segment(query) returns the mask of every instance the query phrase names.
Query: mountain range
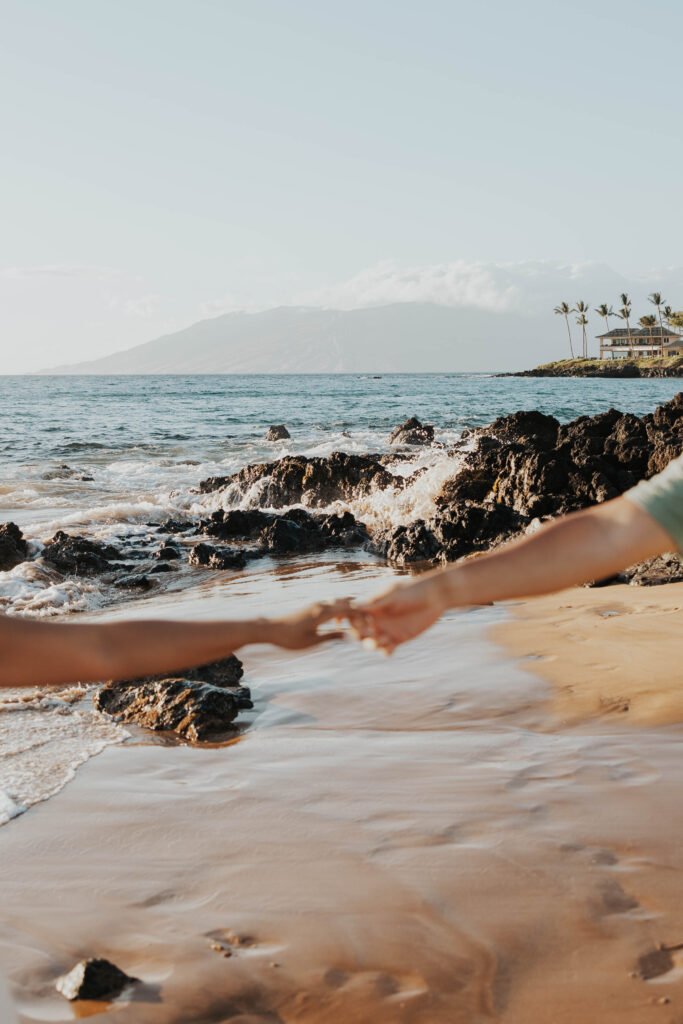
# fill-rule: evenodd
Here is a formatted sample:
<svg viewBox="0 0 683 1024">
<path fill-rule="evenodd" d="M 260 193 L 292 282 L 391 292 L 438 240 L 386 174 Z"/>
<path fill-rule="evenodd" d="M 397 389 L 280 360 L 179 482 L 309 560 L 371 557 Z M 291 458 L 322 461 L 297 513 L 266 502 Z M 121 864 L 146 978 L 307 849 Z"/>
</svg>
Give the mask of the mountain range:
<svg viewBox="0 0 683 1024">
<path fill-rule="evenodd" d="M 234 312 L 200 321 L 184 329 L 92 361 L 54 367 L 42 372 L 57 374 L 149 374 L 250 373 L 491 372 L 519 369 L 569 355 L 563 324 L 551 316 L 490 311 L 472 307 L 455 308 L 431 303 L 406 302 L 348 310 L 338 310 L 307 307 L 280 307 L 256 313 Z"/>
</svg>

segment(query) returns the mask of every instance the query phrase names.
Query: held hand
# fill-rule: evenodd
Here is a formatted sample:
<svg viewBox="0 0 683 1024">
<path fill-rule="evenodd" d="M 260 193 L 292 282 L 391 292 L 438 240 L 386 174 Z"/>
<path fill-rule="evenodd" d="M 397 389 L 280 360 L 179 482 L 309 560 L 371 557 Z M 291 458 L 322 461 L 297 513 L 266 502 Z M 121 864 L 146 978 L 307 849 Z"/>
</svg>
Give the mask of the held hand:
<svg viewBox="0 0 683 1024">
<path fill-rule="evenodd" d="M 305 608 L 287 617 L 268 621 L 265 627 L 263 641 L 286 649 L 295 650 L 303 649 L 323 643 L 344 638 L 344 632 L 339 630 L 318 633 L 319 626 L 333 619 L 339 620 L 348 617 L 350 610 L 350 603 L 348 599 L 333 602 L 321 602 Z"/>
<path fill-rule="evenodd" d="M 436 576 L 429 575 L 410 583 L 397 585 L 366 603 L 351 608 L 348 613 L 354 631 L 361 641 L 367 641 L 389 654 L 399 645 L 419 635 L 435 623 L 446 609 L 447 605 Z"/>
</svg>

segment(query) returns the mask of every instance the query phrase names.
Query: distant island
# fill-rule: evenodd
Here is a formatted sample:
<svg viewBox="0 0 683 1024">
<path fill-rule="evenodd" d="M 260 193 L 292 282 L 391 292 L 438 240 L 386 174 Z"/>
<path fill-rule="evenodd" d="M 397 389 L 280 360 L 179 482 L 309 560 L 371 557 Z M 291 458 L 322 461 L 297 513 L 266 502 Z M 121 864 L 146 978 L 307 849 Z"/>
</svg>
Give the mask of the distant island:
<svg viewBox="0 0 683 1024">
<path fill-rule="evenodd" d="M 613 360 L 582 358 L 571 358 L 547 363 L 529 370 L 501 374 L 498 376 L 533 377 L 570 377 L 593 378 L 638 378 L 683 377 L 683 356 L 665 356 L 650 358 L 622 358 Z"/>
<path fill-rule="evenodd" d="M 85 362 L 56 366 L 43 372 L 54 374 L 138 374 L 341 373 L 490 372 L 511 370 L 520 365 L 520 352 L 529 365 L 548 357 L 547 327 L 543 317 L 512 312 L 497 312 L 471 307 L 452 308 L 433 303 L 403 303 L 348 310 L 288 306 L 254 313 L 234 312 L 197 322 L 188 327 L 140 345 Z"/>
</svg>

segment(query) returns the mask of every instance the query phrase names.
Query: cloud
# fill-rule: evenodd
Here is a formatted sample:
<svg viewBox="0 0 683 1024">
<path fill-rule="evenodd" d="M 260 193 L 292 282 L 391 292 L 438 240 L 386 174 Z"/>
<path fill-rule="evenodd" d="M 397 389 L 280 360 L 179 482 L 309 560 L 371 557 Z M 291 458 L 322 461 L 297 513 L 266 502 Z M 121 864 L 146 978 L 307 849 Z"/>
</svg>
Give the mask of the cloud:
<svg viewBox="0 0 683 1024">
<path fill-rule="evenodd" d="M 235 295 L 228 294 L 222 297 L 202 302 L 198 308 L 198 316 L 202 319 L 206 319 L 216 317 L 224 314 L 236 312 L 258 312 L 268 308 L 272 308 L 272 305 L 258 305 L 249 300 L 245 301 L 239 301 Z"/>
<path fill-rule="evenodd" d="M 137 298 L 126 300 L 122 306 L 126 314 L 139 317 L 148 318 L 154 315 L 157 311 L 161 302 L 161 296 L 157 294 L 147 294 Z"/>
<path fill-rule="evenodd" d="M 460 260 L 448 263 L 404 268 L 393 262 L 384 262 L 366 269 L 344 281 L 313 291 L 303 292 L 294 297 L 293 304 L 350 309 L 401 302 L 429 302 L 451 307 L 467 307 L 496 312 L 511 312 L 546 315 L 563 299 L 573 304 L 581 299 L 594 306 L 604 302 L 616 305 L 623 290 L 631 294 L 635 304 L 647 306 L 647 294 L 654 288 L 664 291 L 665 298 L 677 308 L 683 306 L 683 268 L 652 269 L 635 276 L 628 277 L 599 262 L 572 263 L 544 260 L 512 263 L 472 262 Z"/>
<path fill-rule="evenodd" d="M 122 272 L 114 268 L 73 264 L 50 264 L 46 265 L 7 267 L 0 269 L 0 278 L 10 280 L 19 280 L 39 277 L 48 278 L 85 278 L 106 281 L 122 276 Z"/>
</svg>

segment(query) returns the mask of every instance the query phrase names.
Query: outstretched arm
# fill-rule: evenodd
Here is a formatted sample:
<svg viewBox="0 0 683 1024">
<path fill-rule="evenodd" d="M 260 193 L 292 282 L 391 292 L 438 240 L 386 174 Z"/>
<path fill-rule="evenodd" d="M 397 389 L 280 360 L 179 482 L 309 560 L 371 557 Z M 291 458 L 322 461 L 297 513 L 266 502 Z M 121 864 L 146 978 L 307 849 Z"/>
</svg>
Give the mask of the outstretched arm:
<svg viewBox="0 0 683 1024">
<path fill-rule="evenodd" d="M 139 621 L 116 623 L 71 624 L 51 623 L 0 615 L 0 687 L 47 685 L 131 678 L 168 671 L 173 672 L 222 658 L 251 643 L 269 643 L 289 649 L 301 649 L 340 637 L 340 632 L 318 633 L 318 627 L 326 621 L 346 614 L 347 602 L 315 605 L 282 619 L 260 619 L 226 622 Z"/>
<path fill-rule="evenodd" d="M 538 595 L 561 590 L 574 585 L 606 577 L 627 566 L 676 547 L 670 535 L 645 511 L 629 499 L 619 498 L 587 510 L 571 514 L 542 527 L 534 534 L 510 543 L 497 551 L 428 573 L 408 583 L 400 584 L 357 609 L 354 615 L 354 626 L 359 635 L 372 639 L 386 652 L 426 630 L 449 608 Z"/>
</svg>

